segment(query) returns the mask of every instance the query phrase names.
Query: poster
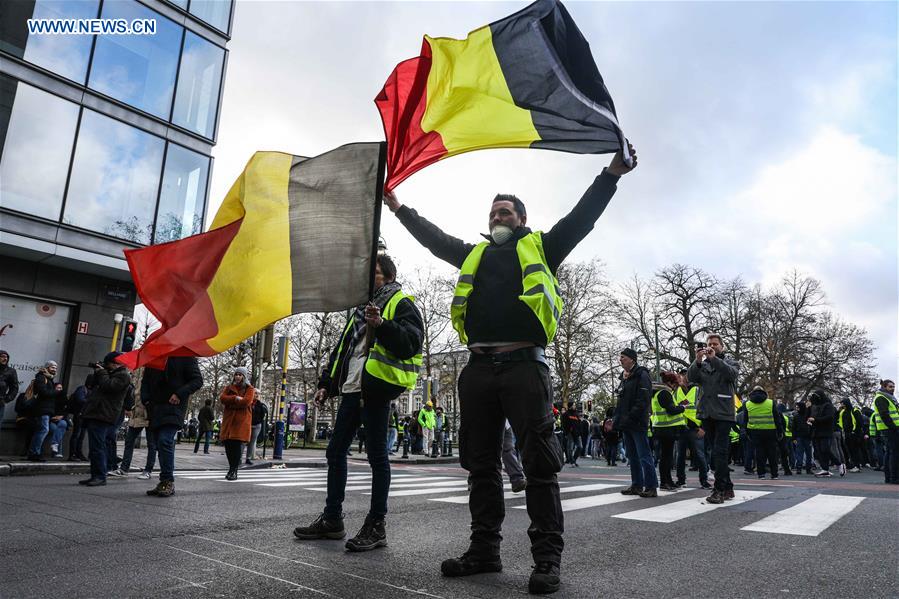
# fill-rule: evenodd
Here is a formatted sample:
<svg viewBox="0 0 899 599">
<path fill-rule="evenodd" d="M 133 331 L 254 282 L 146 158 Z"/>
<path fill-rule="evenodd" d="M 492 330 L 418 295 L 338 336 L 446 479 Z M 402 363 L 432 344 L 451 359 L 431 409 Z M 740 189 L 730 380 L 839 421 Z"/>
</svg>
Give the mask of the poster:
<svg viewBox="0 0 899 599">
<path fill-rule="evenodd" d="M 304 432 L 305 428 L 306 412 L 307 404 L 303 402 L 289 402 L 288 407 L 288 412 L 287 431 L 295 431 Z"/>
</svg>

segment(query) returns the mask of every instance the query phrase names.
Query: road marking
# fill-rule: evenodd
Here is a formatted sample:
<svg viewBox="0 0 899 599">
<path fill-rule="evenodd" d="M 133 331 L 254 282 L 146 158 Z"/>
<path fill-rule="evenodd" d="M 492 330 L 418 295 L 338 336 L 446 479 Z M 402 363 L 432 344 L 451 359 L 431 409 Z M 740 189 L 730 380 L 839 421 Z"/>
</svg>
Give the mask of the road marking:
<svg viewBox="0 0 899 599">
<path fill-rule="evenodd" d="M 336 570 L 315 564 L 285 557 L 219 540 L 197 535 L 188 535 L 196 538 L 267 556 L 284 561 L 330 572 L 336 572 L 345 576 L 385 586 L 399 590 L 438 599 L 443 599 L 441 596 L 428 593 L 421 590 L 417 590 L 385 582 L 381 580 L 368 578 L 349 572 Z"/>
<path fill-rule="evenodd" d="M 262 472 L 255 472 L 239 471 L 239 475 L 249 477 L 267 477 L 276 476 L 280 478 L 290 477 L 293 478 L 317 478 L 327 476 L 327 471 L 312 473 L 296 473 L 288 471 Z M 198 479 L 213 479 L 222 477 L 227 473 L 218 473 L 210 474 L 202 473 L 204 474 L 182 475 L 179 478 Z M 357 475 L 365 473 L 350 473 L 350 475 Z"/>
<path fill-rule="evenodd" d="M 694 498 L 615 515 L 612 517 L 625 519 L 665 523 L 669 523 L 693 516 L 706 513 L 716 509 L 740 504 L 771 493 L 762 491 L 750 491 L 734 490 L 734 499 L 721 504 L 710 504 L 705 502 L 705 498 Z"/>
<path fill-rule="evenodd" d="M 594 507 L 614 504 L 642 498 L 637 495 L 623 495 L 619 493 L 604 494 L 575 498 L 561 501 L 562 512 L 584 509 Z M 694 490 L 689 488 L 682 488 L 668 494 L 673 494 L 679 492 Z M 516 506 L 512 509 L 527 509 L 526 505 Z"/>
<path fill-rule="evenodd" d="M 854 509 L 863 501 L 864 497 L 819 494 L 798 504 L 775 513 L 741 529 L 749 531 L 807 536 L 817 536 L 829 527 Z"/>
<path fill-rule="evenodd" d="M 568 487 L 564 486 L 560 486 L 560 493 L 583 492 L 588 491 L 609 489 L 619 487 L 624 485 L 616 485 L 601 483 L 596 484 L 578 485 Z M 469 500 L 469 495 L 462 495 L 453 497 L 437 498 L 431 498 L 430 501 L 460 504 L 467 504 Z M 504 500 L 526 498 L 526 491 L 516 493 L 508 492 L 504 493 Z"/>
<path fill-rule="evenodd" d="M 223 565 L 238 569 L 253 574 L 282 582 L 300 589 L 306 590 L 329 597 L 336 597 L 336 595 L 332 595 L 323 591 L 309 587 L 287 580 L 273 576 L 247 568 L 195 553 L 176 547 L 170 545 L 166 545 L 167 547 L 199 558 L 204 559 Z"/>
<path fill-rule="evenodd" d="M 241 477 L 237 480 L 232 482 L 257 483 L 280 482 L 294 482 L 297 486 L 306 485 L 318 485 L 326 481 L 327 477 L 304 478 L 284 477 L 267 477 L 247 478 Z M 362 482 L 372 479 L 371 475 L 351 475 L 347 477 L 347 482 Z M 412 480 L 417 480 L 418 478 L 411 475 L 393 475 L 391 479 L 397 479 L 402 482 L 407 482 L 407 479 Z M 233 481 L 224 481 L 228 483 Z"/>
<path fill-rule="evenodd" d="M 455 485 L 461 484 L 458 479 L 450 481 L 444 481 L 450 477 L 431 477 L 428 482 L 414 482 L 415 479 L 400 480 L 397 485 L 391 484 L 391 487 L 400 486 L 424 486 L 429 484 L 438 485 Z M 283 487 L 300 486 L 309 487 L 309 490 L 318 491 L 327 491 L 326 487 L 319 486 L 326 481 L 306 481 L 304 482 L 292 482 L 262 483 L 258 486 L 275 487 Z M 359 484 L 345 486 L 345 491 L 367 490 L 371 488 L 371 483 L 368 479 L 354 480 L 348 479 L 349 482 L 354 482 Z M 368 484 L 361 484 L 366 481 Z"/>
<path fill-rule="evenodd" d="M 391 490 L 388 495 L 392 497 L 413 496 L 439 493 L 467 491 L 467 487 L 463 484 L 462 486 L 458 487 L 433 488 L 421 489 L 406 489 L 397 491 Z M 362 493 L 365 495 L 371 495 L 371 493 Z"/>
</svg>

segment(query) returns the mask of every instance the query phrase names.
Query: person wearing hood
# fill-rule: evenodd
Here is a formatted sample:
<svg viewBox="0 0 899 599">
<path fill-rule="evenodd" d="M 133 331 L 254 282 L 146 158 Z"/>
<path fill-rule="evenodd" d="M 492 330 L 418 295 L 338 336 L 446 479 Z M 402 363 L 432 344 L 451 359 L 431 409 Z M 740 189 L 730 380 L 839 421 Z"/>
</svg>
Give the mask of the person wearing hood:
<svg viewBox="0 0 899 599">
<path fill-rule="evenodd" d="M 438 257 L 461 270 L 451 306 L 451 323 L 472 355 L 459 378 L 461 465 L 471 473 L 472 489 L 468 499 L 472 520 L 470 549 L 461 556 L 444 561 L 440 566 L 444 576 L 464 576 L 500 570 L 501 524 L 505 516 L 499 453 L 491 450 L 501 446 L 504 418 L 509 419 L 522 450 L 522 460 L 528 482 L 527 508 L 531 523 L 529 530 L 535 567 L 529 581 L 530 592 L 551 593 L 559 588 L 561 555 L 563 548 L 563 518 L 557 474 L 562 467 L 561 448 L 553 434 L 551 380 L 544 350 L 553 339 L 563 308 L 555 273 L 577 244 L 587 236 L 613 196 L 618 178 L 636 168 L 636 155 L 629 143 L 630 162 L 620 150 L 569 214 L 545 233 L 528 228 L 525 204 L 514 195 L 499 194 L 493 198 L 488 217 L 489 234 L 477 246 L 452 237 L 408 207 L 402 205 L 392 191 L 384 195 L 385 203 L 416 240 Z"/>
<path fill-rule="evenodd" d="M 884 450 L 883 459 L 883 471 L 886 484 L 899 484 L 899 402 L 895 396 L 895 384 L 891 379 L 881 380 L 881 385 L 874 399 L 873 406 L 876 413 L 876 429 Z"/>
<path fill-rule="evenodd" d="M 54 361 L 48 361 L 37 373 L 32 384 L 33 402 L 34 430 L 29 449 L 28 460 L 41 462 L 46 460 L 41 456 L 44 441 L 50 430 L 50 419 L 55 413 L 57 404 L 67 396 L 62 384 L 54 380 L 58 371 L 58 364 Z"/>
<path fill-rule="evenodd" d="M 784 476 L 792 476 L 795 465 L 795 458 L 792 445 L 794 441 L 793 427 L 786 404 L 779 399 L 775 407 L 782 424 L 782 434 L 779 439 L 778 443 L 780 463 Z"/>
<path fill-rule="evenodd" d="M 659 460 L 658 465 L 661 484 L 659 488 L 666 491 L 673 491 L 678 488 L 674 483 L 671 473 L 674 462 L 674 445 L 686 431 L 685 406 L 674 403 L 674 394 L 679 387 L 680 379 L 676 372 L 666 371 L 661 373 L 661 378 L 664 386 L 656 389 L 652 397 L 651 406 L 651 420 L 654 436 L 659 441 Z"/>
<path fill-rule="evenodd" d="M 652 384 L 649 370 L 637 363 L 637 354 L 632 348 L 626 348 L 620 352 L 619 362 L 623 370 L 617 392 L 618 399 L 613 419 L 613 427 L 622 434 L 631 475 L 631 485 L 620 492 L 625 495 L 639 495 L 643 497 L 657 497 L 658 480 L 656 475 L 654 459 L 650 447 L 648 436 Z"/>
<path fill-rule="evenodd" d="M 114 428 L 124 405 L 126 395 L 132 383 L 130 375 L 126 367 L 115 360 L 122 354 L 119 352 L 110 352 L 104 358 L 102 364 L 98 364 L 93 374 L 93 388 L 81 413 L 87 432 L 89 444 L 90 478 L 79 481 L 79 485 L 98 486 L 105 485 L 109 470 L 107 440 L 110 430 Z"/>
<path fill-rule="evenodd" d="M 807 421 L 810 416 L 810 402 L 806 400 L 802 399 L 795 403 L 795 411 L 793 419 L 793 430 L 795 445 L 795 467 L 798 475 L 804 469 L 806 474 L 813 474 L 812 435 L 812 431 Z"/>
<path fill-rule="evenodd" d="M 219 438 L 223 442 L 229 464 L 229 470 L 225 477 L 227 481 L 237 480 L 242 454 L 242 443 L 249 443 L 252 430 L 252 418 L 255 401 L 256 391 L 249 381 L 249 375 L 247 369 L 243 367 L 239 367 L 234 370 L 232 381 L 221 393 L 220 398 L 223 408 L 223 418 Z"/>
<path fill-rule="evenodd" d="M 701 386 L 701 395 L 697 403 L 697 417 L 702 420 L 702 428 L 708 442 L 712 443 L 712 454 L 715 479 L 713 492 L 706 501 L 713 504 L 719 504 L 734 498 L 733 485 L 730 478 L 729 462 L 730 448 L 730 432 L 736 420 L 734 396 L 741 364 L 725 354 L 723 341 L 720 335 L 709 334 L 705 344 L 695 350 L 695 359 L 688 368 L 687 377 L 689 382 Z"/>
<path fill-rule="evenodd" d="M 766 460 L 769 467 L 772 481 L 778 479 L 778 441 L 783 435 L 783 419 L 776 406 L 762 387 L 756 385 L 750 393 L 746 402 L 740 410 L 746 414 L 747 430 L 755 449 L 755 457 L 758 479 L 764 479 L 766 474 Z"/>
<path fill-rule="evenodd" d="M 829 468 L 835 462 L 831 447 L 836 415 L 836 410 L 830 398 L 825 391 L 819 389 L 813 391 L 809 396 L 811 407 L 807 423 L 811 429 L 815 457 L 821 469 L 814 475 L 818 477 L 831 477 Z"/>
<path fill-rule="evenodd" d="M 845 398 L 841 401 L 837 421 L 837 425 L 840 430 L 842 438 L 842 449 L 847 458 L 849 472 L 858 473 L 863 462 L 862 453 L 864 431 L 863 426 L 863 418 L 859 409 L 852 406 L 851 400 Z"/>
<path fill-rule="evenodd" d="M 351 312 L 340 341 L 330 354 L 327 366 L 322 371 L 314 401 L 320 409 L 328 397 L 340 396 L 334 430 L 327 447 L 327 491 L 324 510 L 309 526 L 297 526 L 292 533 L 300 540 L 341 539 L 346 537 L 342 508 L 345 497 L 348 470 L 347 455 L 360 424 L 364 425 L 368 460 L 372 472 L 370 509 L 358 533 L 344 544 L 347 550 L 356 552 L 373 550 L 387 545 L 386 521 L 391 476 L 387 440 L 391 403 L 407 390 L 415 387 L 421 365 L 421 354 L 424 326 L 413 297 L 405 293 L 397 279 L 396 266 L 389 256 L 380 253 L 375 260 L 374 295 L 370 302 L 359 306 Z"/>
</svg>

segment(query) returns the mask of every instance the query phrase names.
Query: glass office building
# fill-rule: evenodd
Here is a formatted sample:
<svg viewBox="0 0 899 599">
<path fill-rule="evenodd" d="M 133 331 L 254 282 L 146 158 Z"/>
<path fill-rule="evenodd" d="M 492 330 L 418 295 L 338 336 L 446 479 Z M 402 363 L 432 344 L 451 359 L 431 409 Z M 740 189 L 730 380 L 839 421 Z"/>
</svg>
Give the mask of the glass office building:
<svg viewBox="0 0 899 599">
<path fill-rule="evenodd" d="M 122 251 L 179 239 L 202 231 L 207 200 L 233 13 L 233 0 L 0 0 L 0 332 L 0 348 L 8 350 L 24 388 L 45 360 L 59 361 L 63 381 L 72 390 L 88 372 L 86 364 L 103 356 L 111 345 L 114 313 L 131 314 L 137 298 Z M 156 31 L 147 35 L 70 35 L 29 33 L 28 19 L 152 20 Z M 15 417 L 9 405 L 6 420 Z"/>
</svg>

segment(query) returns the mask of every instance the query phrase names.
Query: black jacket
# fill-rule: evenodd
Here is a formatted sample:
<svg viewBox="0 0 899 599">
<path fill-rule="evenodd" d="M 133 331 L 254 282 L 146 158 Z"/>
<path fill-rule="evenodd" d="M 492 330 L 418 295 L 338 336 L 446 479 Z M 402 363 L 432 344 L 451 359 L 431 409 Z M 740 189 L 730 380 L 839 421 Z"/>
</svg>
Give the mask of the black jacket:
<svg viewBox="0 0 899 599">
<path fill-rule="evenodd" d="M 252 426 L 262 425 L 266 421 L 268 413 L 268 409 L 265 403 L 257 399 L 254 403 L 252 414 Z"/>
<path fill-rule="evenodd" d="M 30 413 L 34 416 L 51 416 L 55 415 L 57 401 L 61 398 L 66 398 L 66 393 L 64 389 L 58 391 L 54 388 L 57 384 L 46 370 L 41 369 L 35 376 L 33 388 L 33 407 Z"/>
<path fill-rule="evenodd" d="M 146 367 L 142 379 L 140 397 L 143 404 L 147 406 L 151 429 L 163 426 L 172 426 L 183 427 L 184 417 L 187 407 L 189 396 L 203 386 L 203 380 L 196 357 L 169 357 L 164 370 Z M 178 405 L 169 404 L 169 398 L 174 394 L 181 400 Z"/>
<path fill-rule="evenodd" d="M 701 364 L 695 360 L 688 369 L 687 375 L 689 383 L 700 385 L 700 395 L 697 401 L 697 418 L 702 419 L 709 419 L 735 423 L 735 407 L 733 398 L 740 369 L 740 363 L 723 354 L 705 359 Z"/>
<path fill-rule="evenodd" d="M 214 430 L 214 413 L 211 407 L 203 405 L 198 414 L 199 433 L 203 433 Z"/>
<path fill-rule="evenodd" d="M 381 325 L 374 330 L 374 339 L 401 360 L 407 360 L 420 353 L 424 334 L 422 318 L 416 306 L 407 297 L 397 303 L 392 320 L 384 320 Z M 339 396 L 341 388 L 346 379 L 350 359 L 353 349 L 345 342 L 342 351 L 339 344 L 332 350 L 328 362 L 320 376 L 318 387 L 328 391 L 329 396 Z M 362 378 L 362 392 L 367 399 L 392 400 L 399 396 L 405 388 L 388 383 L 370 375 L 363 369 Z M 332 379 L 331 373 L 336 360 L 337 366 L 336 377 Z M 355 318 L 355 313 L 351 313 L 350 319 Z"/>
<path fill-rule="evenodd" d="M 532 231 L 526 227 L 518 227 L 512 240 L 502 245 L 491 242 L 485 250 L 474 279 L 473 290 L 468 299 L 465 328 L 469 344 L 481 342 L 531 342 L 544 347 L 547 341 L 543 328 L 536 316 L 518 297 L 522 294 L 522 273 L 516 249 L 516 241 Z M 589 233 L 615 193 L 618 177 L 603 170 L 572 211 L 542 236 L 547 265 L 553 273 L 579 242 Z M 434 255 L 459 269 L 475 245 L 448 235 L 410 208 L 403 206 L 395 213 L 400 221 L 418 241 Z"/>
<path fill-rule="evenodd" d="M 875 411 L 877 412 L 878 418 L 884 425 L 886 425 L 888 430 L 896 430 L 899 426 L 899 422 L 894 421 L 889 414 L 889 402 L 891 401 L 888 397 L 885 391 L 881 390 L 874 400 L 873 406 Z"/>
<path fill-rule="evenodd" d="M 620 383 L 617 391 L 618 399 L 613 419 L 615 429 L 621 431 L 646 432 L 648 428 L 652 389 L 652 384 L 649 372 L 645 367 L 636 365 L 627 379 L 620 377 Z"/>
<path fill-rule="evenodd" d="M 793 437 L 806 439 L 811 438 L 811 429 L 807 423 L 807 420 L 810 415 L 810 409 L 803 403 L 801 404 L 797 404 L 796 411 L 793 421 Z"/>
<path fill-rule="evenodd" d="M 809 416 L 815 419 L 812 424 L 812 438 L 825 438 L 832 437 L 834 429 L 836 414 L 836 410 L 829 397 L 820 392 L 811 396 L 812 405 Z"/>
<path fill-rule="evenodd" d="M 111 424 L 116 423 L 122 411 L 126 396 L 131 386 L 131 380 L 129 372 L 123 365 L 110 372 L 103 368 L 94 371 L 94 382 L 95 386 L 88 397 L 81 414 L 82 418 L 96 420 Z"/>
<path fill-rule="evenodd" d="M 6 404 L 14 401 L 18 393 L 19 383 L 17 376 L 17 370 L 8 366 L 0 366 L 0 407 Z"/>
</svg>

